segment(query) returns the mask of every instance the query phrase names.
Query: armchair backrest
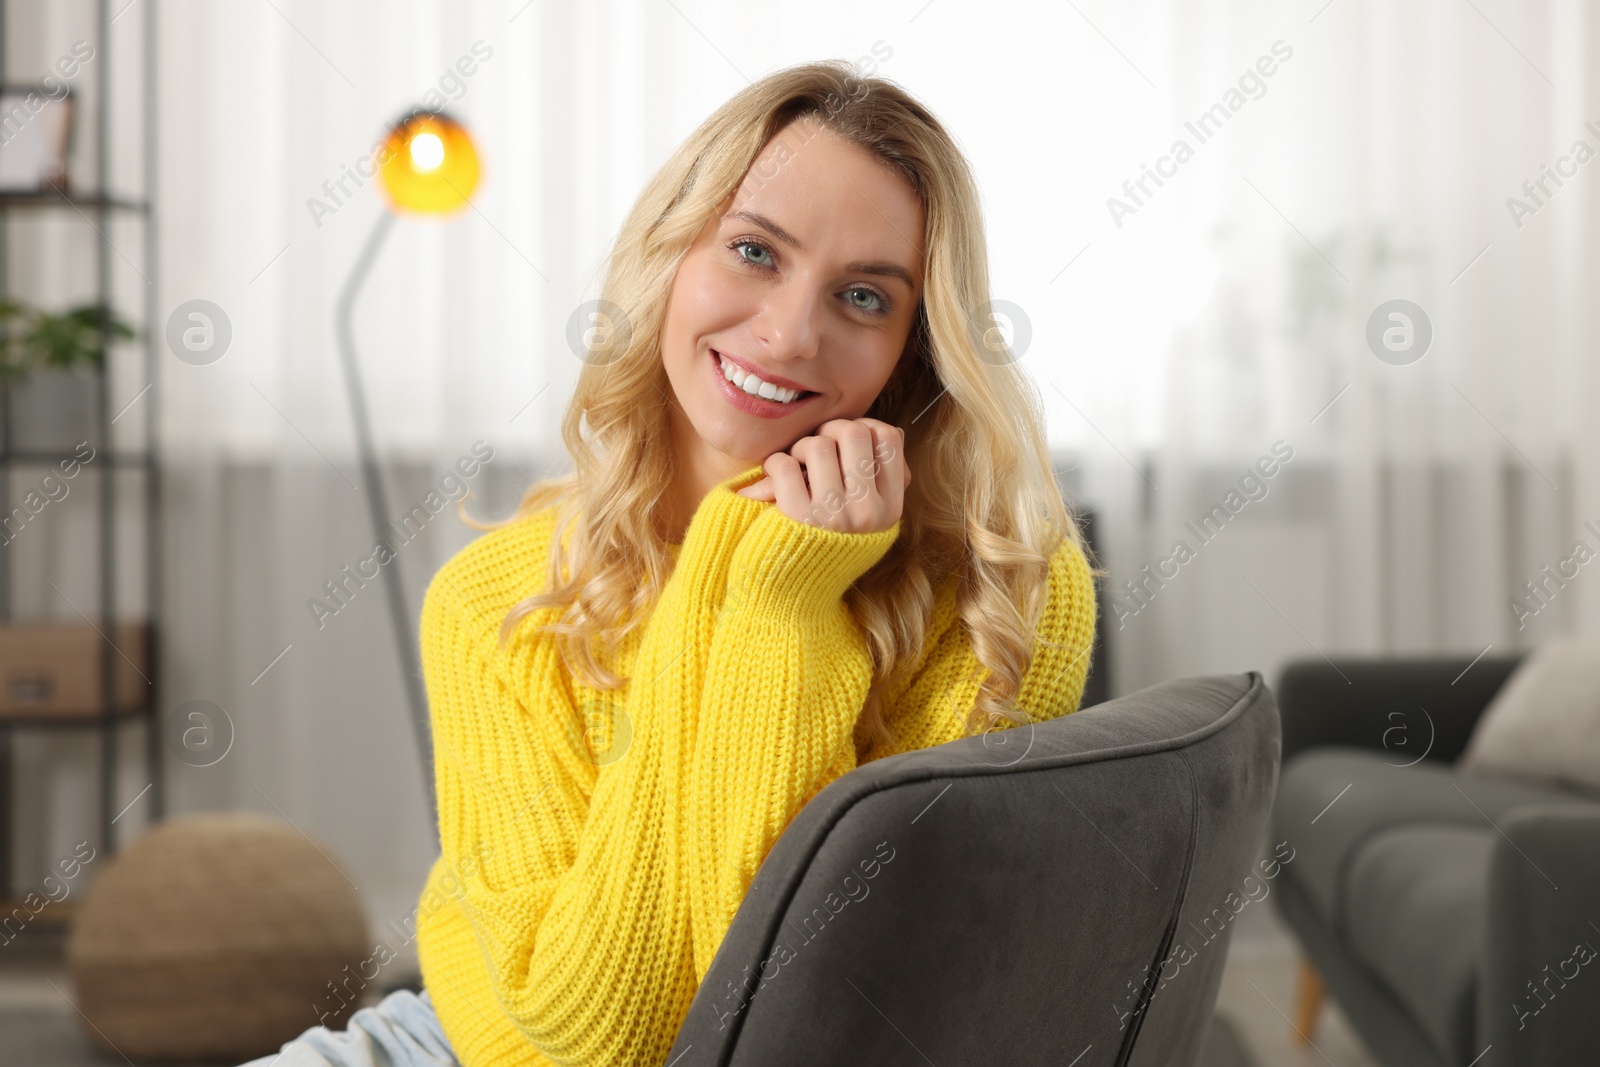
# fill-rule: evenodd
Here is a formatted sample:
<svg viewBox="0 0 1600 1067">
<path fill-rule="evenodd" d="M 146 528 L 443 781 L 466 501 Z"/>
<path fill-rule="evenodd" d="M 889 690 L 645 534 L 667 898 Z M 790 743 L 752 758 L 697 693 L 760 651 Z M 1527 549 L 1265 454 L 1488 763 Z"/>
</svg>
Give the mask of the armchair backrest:
<svg viewBox="0 0 1600 1067">
<path fill-rule="evenodd" d="M 1212 1013 L 1235 914 L 1261 900 L 1271 879 L 1257 862 L 1276 785 L 1281 740 L 1275 698 L 1257 672 L 1163 683 L 1060 718 L 878 760 L 833 781 L 795 817 L 761 866 L 704 980 L 667 1062 L 675 1067 L 944 1063 L 1114 1065 L 1185 1065 L 1194 1062 Z"/>
<path fill-rule="evenodd" d="M 1391 752 L 1396 764 L 1413 758 L 1452 764 L 1464 750 L 1479 716 L 1523 659 L 1523 653 L 1495 656 L 1373 657 L 1326 660 L 1316 656 L 1289 661 L 1283 668 L 1274 689 L 1281 709 L 1284 762 L 1308 748 L 1330 745 L 1352 746 Z"/>
</svg>

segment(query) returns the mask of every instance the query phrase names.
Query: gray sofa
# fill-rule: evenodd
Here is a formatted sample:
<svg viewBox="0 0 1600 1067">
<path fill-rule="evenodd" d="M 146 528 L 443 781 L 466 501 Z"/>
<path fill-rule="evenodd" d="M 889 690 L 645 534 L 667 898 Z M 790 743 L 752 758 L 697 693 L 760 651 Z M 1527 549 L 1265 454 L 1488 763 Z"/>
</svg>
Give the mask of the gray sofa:
<svg viewBox="0 0 1600 1067">
<path fill-rule="evenodd" d="M 699 990 L 667 1062 L 674 1067 L 922 1064 L 1193 1065 L 1205 1042 L 1235 916 L 1263 877 L 1258 866 L 1277 776 L 1280 737 L 1275 698 L 1258 673 L 1195 678 L 1154 686 L 1062 718 L 875 761 L 831 783 L 798 814 L 765 859 Z"/>
<path fill-rule="evenodd" d="M 1325 985 L 1378 1060 L 1388 1067 L 1531 1067 L 1600 1064 L 1600 959 L 1582 964 L 1581 942 L 1600 950 L 1600 799 L 1585 794 L 1457 771 L 1451 765 L 1463 751 L 1477 718 L 1520 660 L 1512 658 L 1461 659 L 1296 661 L 1285 668 L 1276 689 L 1282 713 L 1283 771 L 1273 817 L 1272 838 L 1290 840 L 1298 855 L 1273 896 Z"/>
</svg>

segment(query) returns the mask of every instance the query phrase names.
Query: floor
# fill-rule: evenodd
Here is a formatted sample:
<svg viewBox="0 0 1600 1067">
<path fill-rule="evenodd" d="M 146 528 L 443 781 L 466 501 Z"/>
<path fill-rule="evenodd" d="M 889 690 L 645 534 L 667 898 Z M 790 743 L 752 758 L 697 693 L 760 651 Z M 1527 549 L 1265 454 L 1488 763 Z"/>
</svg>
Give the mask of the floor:
<svg viewBox="0 0 1600 1067">
<path fill-rule="evenodd" d="M 96 1048 L 84 1036 L 84 1024 L 72 1000 L 74 990 L 62 957 L 66 929 L 59 925 L 34 924 L 10 942 L 0 942 L 0 1065 L 22 1067 L 126 1067 L 135 1061 Z M 192 1064 L 188 1067 L 237 1067 L 233 1064 Z"/>
<path fill-rule="evenodd" d="M 1292 1013 L 1298 955 L 1269 904 L 1245 909 L 1237 919 L 1216 1009 L 1261 1067 L 1377 1067 L 1334 1004 L 1324 1007 L 1312 1048 L 1295 1043 L 1287 1017 Z M 72 986 L 60 957 L 62 939 L 59 930 L 30 930 L 13 942 L 0 944 L 0 1064 L 34 1067 L 107 1067 L 132 1061 L 94 1050 L 83 1037 L 81 1023 L 71 1002 Z"/>
<path fill-rule="evenodd" d="M 1324 1005 L 1311 1047 L 1300 1046 L 1291 1026 L 1299 961 L 1298 950 L 1270 903 L 1248 904 L 1236 920 L 1216 1010 L 1231 1022 L 1260 1067 L 1377 1067 L 1379 1062 L 1368 1053 L 1335 1003 Z"/>
</svg>

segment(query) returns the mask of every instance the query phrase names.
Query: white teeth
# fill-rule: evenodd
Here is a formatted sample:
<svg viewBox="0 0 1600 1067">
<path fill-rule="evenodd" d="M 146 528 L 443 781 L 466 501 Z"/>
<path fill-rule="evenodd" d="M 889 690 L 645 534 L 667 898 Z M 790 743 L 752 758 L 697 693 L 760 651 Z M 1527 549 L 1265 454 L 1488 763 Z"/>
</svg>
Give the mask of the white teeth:
<svg viewBox="0 0 1600 1067">
<path fill-rule="evenodd" d="M 799 391 L 783 388 L 762 380 L 752 374 L 748 374 L 740 368 L 718 355 L 718 359 L 725 377 L 748 394 L 778 401 L 782 403 L 789 403 L 801 395 Z"/>
</svg>

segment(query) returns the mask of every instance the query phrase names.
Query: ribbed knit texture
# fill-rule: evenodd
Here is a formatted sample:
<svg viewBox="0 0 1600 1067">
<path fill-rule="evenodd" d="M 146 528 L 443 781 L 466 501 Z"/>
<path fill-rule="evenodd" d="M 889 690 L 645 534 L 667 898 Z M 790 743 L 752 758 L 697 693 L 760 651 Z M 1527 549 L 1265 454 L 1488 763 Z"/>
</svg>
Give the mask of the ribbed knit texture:
<svg viewBox="0 0 1600 1067">
<path fill-rule="evenodd" d="M 544 588 L 555 506 L 479 537 L 439 570 L 427 590 L 421 621 L 422 661 L 431 710 L 442 851 L 422 893 L 417 940 L 422 974 L 445 1032 L 464 1067 L 528 1065 L 661 1065 L 761 860 L 805 802 L 855 766 L 869 739 L 856 725 L 871 679 L 870 653 L 842 595 L 896 542 L 901 524 L 876 533 L 840 533 L 794 521 L 771 503 L 737 494 L 764 474 L 758 465 L 716 486 L 700 504 L 676 553 L 675 569 L 644 624 L 602 660 L 630 681 L 621 691 L 601 692 L 574 681 L 549 635 L 530 636 L 535 625 L 555 619 L 554 607 L 529 615 L 502 650 L 497 629 L 513 604 Z M 898 744 L 874 758 L 957 740 L 984 673 L 956 616 L 954 578 L 939 585 L 928 641 L 912 678 L 884 695 Z M 1069 541 L 1051 558 L 1048 601 L 1038 634 L 1063 648 L 1038 647 L 1016 703 L 1041 720 L 1077 710 L 1095 626 L 1094 588 L 1083 553 Z"/>
</svg>

